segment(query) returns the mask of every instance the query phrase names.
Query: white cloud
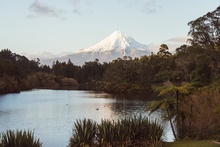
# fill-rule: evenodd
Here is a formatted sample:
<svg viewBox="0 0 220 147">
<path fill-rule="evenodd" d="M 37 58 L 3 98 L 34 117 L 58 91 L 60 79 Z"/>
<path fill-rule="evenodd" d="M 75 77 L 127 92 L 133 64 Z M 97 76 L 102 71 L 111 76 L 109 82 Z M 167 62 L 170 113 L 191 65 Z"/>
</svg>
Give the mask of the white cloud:
<svg viewBox="0 0 220 147">
<path fill-rule="evenodd" d="M 73 7 L 73 11 L 71 11 L 75 14 L 80 15 L 83 13 L 82 7 L 85 7 L 86 5 L 86 10 L 87 10 L 91 11 L 92 7 L 91 9 L 92 5 L 97 1 L 91 0 L 69 0 Z"/>
<path fill-rule="evenodd" d="M 123 0 L 118 0 L 119 4 L 124 4 L 130 7 L 136 7 L 138 6 L 140 10 L 141 11 L 147 14 L 158 12 L 161 8 L 161 6 L 159 5 L 157 5 L 156 0 L 125 0 L 127 1 Z"/>
<path fill-rule="evenodd" d="M 182 44 L 186 44 L 188 39 L 190 39 L 190 37 L 174 37 L 176 38 L 172 38 L 165 41 L 163 42 L 171 43 Z"/>
<path fill-rule="evenodd" d="M 156 4 L 156 0 L 148 0 L 144 5 L 142 9 L 143 12 L 148 14 L 157 12 L 158 11 L 161 9 L 161 6 Z"/>
<path fill-rule="evenodd" d="M 79 5 L 82 0 L 71 0 L 71 3 L 75 6 Z"/>
<path fill-rule="evenodd" d="M 62 10 L 56 9 L 46 5 L 46 4 L 41 3 L 37 0 L 36 0 L 29 6 L 29 10 L 33 13 L 27 17 L 31 17 L 44 16 L 55 17 L 64 19 L 61 16 Z"/>
</svg>

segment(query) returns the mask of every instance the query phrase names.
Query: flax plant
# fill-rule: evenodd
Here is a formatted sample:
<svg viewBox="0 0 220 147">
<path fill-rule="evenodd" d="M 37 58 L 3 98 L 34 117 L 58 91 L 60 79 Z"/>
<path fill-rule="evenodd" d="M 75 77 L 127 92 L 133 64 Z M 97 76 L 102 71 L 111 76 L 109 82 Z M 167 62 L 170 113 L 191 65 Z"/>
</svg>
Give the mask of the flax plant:
<svg viewBox="0 0 220 147">
<path fill-rule="evenodd" d="M 11 130 L 7 130 L 9 131 L 5 131 L 7 132 L 2 134 L 1 142 L 0 146 L 3 147 L 42 147 L 42 144 L 39 139 L 35 139 L 34 137 L 34 133 L 30 131 L 21 131 L 17 130 L 16 132 Z"/>
<path fill-rule="evenodd" d="M 78 119 L 76 123 L 74 123 L 75 127 L 73 134 L 73 136 L 70 140 L 70 144 L 69 145 L 70 147 L 77 146 L 97 146 L 108 147 L 119 146 L 123 147 L 132 146 L 148 146 L 152 147 L 156 144 L 162 144 L 161 138 L 163 134 L 164 129 L 161 125 L 156 122 L 158 121 L 150 121 L 147 117 L 143 117 L 140 115 L 141 116 L 126 117 L 122 119 L 120 119 L 116 121 L 111 121 L 107 119 L 103 119 L 100 124 L 98 124 L 89 120 L 84 119 L 83 121 L 79 120 Z"/>
<path fill-rule="evenodd" d="M 77 147 L 92 146 L 93 142 L 94 144 L 94 140 L 96 133 L 96 129 L 97 131 L 96 126 L 97 128 L 96 122 L 95 122 L 90 119 L 85 119 L 83 120 L 78 120 L 74 123 L 73 136 L 70 140 L 70 142 L 69 146 L 72 147 Z"/>
<path fill-rule="evenodd" d="M 99 144 L 103 146 L 103 145 L 109 147 L 107 146 L 115 145 L 115 130 L 116 132 L 115 128 L 115 124 L 114 121 L 111 121 L 107 119 L 102 119 L 100 124 L 98 124 L 97 129 L 98 129 L 97 134 L 97 140 Z"/>
</svg>

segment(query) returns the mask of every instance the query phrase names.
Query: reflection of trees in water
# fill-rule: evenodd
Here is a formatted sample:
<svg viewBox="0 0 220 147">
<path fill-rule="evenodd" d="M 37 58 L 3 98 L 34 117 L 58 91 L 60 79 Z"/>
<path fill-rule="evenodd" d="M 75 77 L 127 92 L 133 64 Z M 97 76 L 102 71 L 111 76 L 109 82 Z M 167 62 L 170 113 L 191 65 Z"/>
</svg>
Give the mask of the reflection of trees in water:
<svg viewBox="0 0 220 147">
<path fill-rule="evenodd" d="M 146 100 L 136 99 L 131 99 L 115 98 L 115 103 L 112 104 L 111 107 L 113 114 L 114 112 L 116 117 L 117 116 L 119 118 L 127 116 L 139 115 L 141 113 L 146 113 L 145 108 L 146 110 L 145 106 L 147 102 Z"/>
<path fill-rule="evenodd" d="M 115 120 L 135 115 L 140 115 L 144 116 L 149 117 L 150 120 L 158 120 L 165 128 L 165 133 L 163 137 L 164 140 L 169 141 L 173 141 L 173 135 L 170 126 L 169 122 L 165 121 L 162 117 L 164 113 L 164 111 L 160 110 L 149 116 L 148 113 L 150 112 L 146 111 L 147 105 L 149 102 L 161 99 L 162 98 L 158 98 L 156 94 L 154 95 L 142 95 L 138 94 L 134 95 L 122 94 L 110 94 L 103 92 L 92 92 L 94 91 L 88 92 L 87 90 L 85 98 L 86 97 L 96 98 L 92 100 L 98 99 L 99 101 L 104 98 L 103 103 L 99 103 L 99 104 L 95 103 L 95 108 L 99 107 L 99 110 L 94 110 L 98 116 L 99 119 L 96 120 L 102 120 L 99 118 L 105 118 L 111 120 Z M 88 114 L 91 115 L 91 112 Z"/>
<path fill-rule="evenodd" d="M 147 111 L 146 112 L 147 103 L 153 100 L 155 101 L 156 100 L 155 98 L 159 99 L 158 98 L 158 97 L 151 95 L 152 96 L 140 95 L 127 95 L 122 94 L 118 95 L 113 95 L 114 97 L 113 96 L 115 102 L 110 104 L 108 106 L 112 113 L 112 119 L 116 120 L 117 119 L 123 118 L 127 116 L 140 115 L 140 114 L 143 116 L 149 117 L 150 120 L 156 120 L 163 125 L 165 129 L 165 133 L 163 137 L 163 140 L 169 141 L 173 141 L 174 137 L 171 130 L 169 122 L 163 119 L 162 116 L 163 116 L 165 112 L 163 110 L 159 110 L 153 114 L 149 115 L 151 116 L 147 115 L 150 113 Z"/>
</svg>

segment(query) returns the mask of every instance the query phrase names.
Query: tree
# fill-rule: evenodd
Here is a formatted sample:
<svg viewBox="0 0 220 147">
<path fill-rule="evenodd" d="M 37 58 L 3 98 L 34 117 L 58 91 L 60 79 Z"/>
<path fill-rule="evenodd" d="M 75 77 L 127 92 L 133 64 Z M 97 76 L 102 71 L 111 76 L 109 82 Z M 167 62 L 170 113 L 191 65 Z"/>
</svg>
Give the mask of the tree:
<svg viewBox="0 0 220 147">
<path fill-rule="evenodd" d="M 199 18 L 188 23 L 189 27 L 190 25 L 190 30 L 188 34 L 189 35 L 194 39 L 191 40 L 192 44 L 197 44 L 201 46 L 206 47 L 213 49 L 220 49 L 220 5 L 217 9 L 212 12 L 209 12 L 205 15 Z"/>
<path fill-rule="evenodd" d="M 150 102 L 147 108 L 147 110 L 151 110 L 150 111 L 149 115 L 151 115 L 151 114 L 159 109 L 165 110 L 167 116 L 164 116 L 166 119 L 167 117 L 170 123 L 173 134 L 175 138 L 175 139 L 179 139 L 178 138 L 177 134 L 174 128 L 174 125 L 172 120 L 176 113 L 175 112 L 175 99 L 171 98 L 167 98 L 163 99 L 159 101 Z"/>
<path fill-rule="evenodd" d="M 165 44 L 161 44 L 159 49 L 159 53 L 158 51 L 157 55 L 166 56 L 170 56 L 171 54 L 169 51 L 169 49 L 167 45 Z"/>
<path fill-rule="evenodd" d="M 210 64 L 211 60 L 209 56 L 205 55 L 202 55 L 196 58 L 196 65 L 194 71 L 192 71 L 191 76 L 191 81 L 194 82 L 199 82 L 205 85 L 209 84 L 211 81 L 211 73 Z"/>
<path fill-rule="evenodd" d="M 168 82 L 166 87 L 160 91 L 161 92 L 157 95 L 160 96 L 166 96 L 170 97 L 171 96 L 170 100 L 171 100 L 173 101 L 169 101 L 169 105 L 171 102 L 174 106 L 173 109 L 175 109 L 176 113 L 175 112 L 177 122 L 177 126 L 181 125 L 180 124 L 180 112 L 179 108 L 180 100 L 180 95 L 185 95 L 189 94 L 189 92 L 186 86 L 182 85 L 181 86 L 177 86 L 169 82 Z M 163 103 L 168 101 L 166 100 L 168 99 L 164 99 L 163 102 Z M 174 137 L 177 139 L 178 139 L 178 136 Z M 170 117 L 169 115 L 167 111 L 168 117 Z M 161 107 L 156 107 L 157 109 Z M 173 99 L 171 98 L 175 98 L 175 100 Z M 168 118 L 170 119 L 172 118 Z"/>
</svg>

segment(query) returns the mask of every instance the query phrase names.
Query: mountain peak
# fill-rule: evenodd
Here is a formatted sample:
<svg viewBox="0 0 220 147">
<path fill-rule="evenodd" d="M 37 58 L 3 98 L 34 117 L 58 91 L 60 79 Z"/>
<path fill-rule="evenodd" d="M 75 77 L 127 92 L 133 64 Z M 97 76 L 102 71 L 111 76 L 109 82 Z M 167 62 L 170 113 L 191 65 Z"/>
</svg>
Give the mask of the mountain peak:
<svg viewBox="0 0 220 147">
<path fill-rule="evenodd" d="M 133 58 L 136 57 L 140 57 L 145 55 L 149 55 L 150 53 L 147 46 L 138 42 L 134 39 L 128 35 L 120 31 L 114 31 L 113 33 L 98 43 L 94 45 L 84 49 L 82 49 L 72 54 L 59 58 L 59 61 L 67 61 L 67 59 L 71 59 L 72 62 L 77 65 L 81 65 L 86 62 L 90 61 L 94 61 L 95 59 L 99 59 L 100 62 L 109 62 L 113 60 L 118 58 L 122 58 L 125 56 L 129 56 Z"/>
<path fill-rule="evenodd" d="M 128 35 L 120 31 L 114 31 L 111 35 L 106 38 L 108 41 L 118 40 L 122 41 L 125 40 L 123 41 L 127 40 L 125 41 L 132 40 L 133 42 L 134 39 Z"/>
<path fill-rule="evenodd" d="M 109 36 L 122 37 L 129 36 L 124 33 L 118 30 L 119 31 L 115 31 Z"/>
<path fill-rule="evenodd" d="M 114 31 L 113 33 L 98 43 L 88 48 L 80 50 L 78 53 L 81 52 L 85 52 L 83 53 L 90 52 L 93 56 L 93 54 L 100 53 L 108 52 L 108 53 L 112 52 L 117 53 L 120 57 L 127 56 L 135 57 L 136 56 L 140 56 L 139 52 L 140 53 L 141 51 L 141 55 L 145 54 L 149 54 L 149 52 L 146 45 L 142 44 L 138 42 L 134 39 L 128 35 L 120 31 Z"/>
</svg>

